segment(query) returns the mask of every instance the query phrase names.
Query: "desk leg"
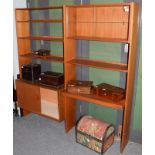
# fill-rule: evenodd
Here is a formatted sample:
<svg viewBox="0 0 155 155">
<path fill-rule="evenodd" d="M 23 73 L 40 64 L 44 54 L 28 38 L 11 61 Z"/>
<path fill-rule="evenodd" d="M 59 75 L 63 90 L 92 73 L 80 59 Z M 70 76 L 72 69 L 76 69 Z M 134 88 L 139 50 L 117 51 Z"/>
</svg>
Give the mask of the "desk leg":
<svg viewBox="0 0 155 155">
<path fill-rule="evenodd" d="M 75 126 L 76 122 L 76 101 L 73 99 L 66 97 L 65 98 L 65 131 L 68 132 L 71 128 Z"/>
</svg>

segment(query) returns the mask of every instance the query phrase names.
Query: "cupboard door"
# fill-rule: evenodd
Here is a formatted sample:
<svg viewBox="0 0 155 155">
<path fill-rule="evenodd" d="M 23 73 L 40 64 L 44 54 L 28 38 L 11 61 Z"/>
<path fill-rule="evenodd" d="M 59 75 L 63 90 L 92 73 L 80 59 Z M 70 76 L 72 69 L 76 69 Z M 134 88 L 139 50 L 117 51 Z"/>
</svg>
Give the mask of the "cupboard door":
<svg viewBox="0 0 155 155">
<path fill-rule="evenodd" d="M 50 117 L 57 119 L 59 119 L 59 108 L 58 103 L 59 105 L 58 98 L 58 92 L 54 90 L 44 88 L 40 88 L 41 104 L 41 113 Z"/>
<path fill-rule="evenodd" d="M 20 80 L 17 80 L 16 83 L 17 93 L 18 105 L 22 108 L 28 110 L 32 112 L 40 113 L 40 91 L 39 86 L 34 85 L 30 84 L 27 83 Z"/>
</svg>

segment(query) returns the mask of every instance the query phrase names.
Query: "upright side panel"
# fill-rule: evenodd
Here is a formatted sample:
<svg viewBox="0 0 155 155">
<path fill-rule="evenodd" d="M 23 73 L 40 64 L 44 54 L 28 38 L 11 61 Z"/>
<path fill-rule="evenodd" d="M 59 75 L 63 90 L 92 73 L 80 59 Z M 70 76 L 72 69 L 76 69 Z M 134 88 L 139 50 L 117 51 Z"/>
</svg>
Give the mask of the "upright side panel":
<svg viewBox="0 0 155 155">
<path fill-rule="evenodd" d="M 76 72 L 75 65 L 68 64 L 67 61 L 68 61 L 75 58 L 76 56 L 76 40 L 72 39 L 76 36 L 76 31 L 75 27 L 76 23 L 75 24 L 76 16 L 76 8 L 65 7 L 64 5 L 64 7 L 64 44 L 64 65 L 65 89 L 68 82 L 68 81 L 72 80 L 76 78 Z M 64 95 L 62 96 L 64 97 L 63 99 L 65 106 L 65 129 L 67 133 L 75 124 L 76 120 L 76 103 L 74 99 L 69 98 Z"/>
<path fill-rule="evenodd" d="M 64 98 L 65 100 L 64 99 L 65 103 L 65 131 L 68 132 L 71 128 L 75 126 L 76 122 L 76 103 L 74 99 L 70 98 L 69 98 L 65 96 Z"/>
<path fill-rule="evenodd" d="M 72 38 L 69 37 L 75 37 L 75 20 L 76 8 L 74 8 L 64 7 L 64 65 L 65 81 L 65 88 L 68 81 L 72 80 L 76 78 L 76 74 L 75 65 L 71 65 L 66 62 L 68 61 L 75 58 L 76 56 L 76 40 L 75 40 Z"/>
<path fill-rule="evenodd" d="M 129 49 L 128 69 L 127 81 L 126 90 L 126 98 L 124 114 L 123 127 L 122 135 L 121 148 L 120 148 L 122 153 L 124 149 L 127 144 L 129 139 L 130 129 L 131 116 L 132 104 L 133 96 L 134 86 L 136 63 L 137 50 L 138 32 L 138 15 L 139 9 L 138 4 L 132 3 L 131 4 L 130 17 L 129 34 L 129 40 L 130 44 Z"/>
<path fill-rule="evenodd" d="M 29 57 L 25 58 L 21 57 L 21 55 L 26 54 L 31 52 L 30 41 L 29 39 L 22 39 L 19 37 L 23 37 L 30 36 L 29 19 L 30 21 L 29 14 L 29 10 L 24 10 L 16 9 L 16 26 L 17 36 L 18 52 L 19 64 L 20 76 L 22 79 L 21 72 L 21 67 L 23 64 L 30 63 L 32 60 L 32 58 L 27 58 Z"/>
</svg>

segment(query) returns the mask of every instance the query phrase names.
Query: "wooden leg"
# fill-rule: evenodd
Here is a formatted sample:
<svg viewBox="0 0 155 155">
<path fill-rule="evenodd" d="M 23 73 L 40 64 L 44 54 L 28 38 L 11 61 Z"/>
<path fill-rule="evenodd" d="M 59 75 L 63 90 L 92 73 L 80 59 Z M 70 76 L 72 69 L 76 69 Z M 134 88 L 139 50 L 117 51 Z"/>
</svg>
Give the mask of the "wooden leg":
<svg viewBox="0 0 155 155">
<path fill-rule="evenodd" d="M 65 97 L 65 131 L 68 132 L 71 128 L 75 126 L 76 122 L 76 104 L 75 100 L 67 97 Z"/>
<path fill-rule="evenodd" d="M 23 110 L 23 116 L 26 116 L 31 113 L 31 112 L 24 109 Z"/>
</svg>

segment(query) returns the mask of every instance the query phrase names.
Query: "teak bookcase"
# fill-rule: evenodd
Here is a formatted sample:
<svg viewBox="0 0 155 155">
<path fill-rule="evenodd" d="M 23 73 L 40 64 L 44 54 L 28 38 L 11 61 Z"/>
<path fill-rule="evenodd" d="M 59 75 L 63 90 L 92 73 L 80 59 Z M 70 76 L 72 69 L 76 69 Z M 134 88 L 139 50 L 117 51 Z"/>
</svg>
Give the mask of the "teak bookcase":
<svg viewBox="0 0 155 155">
<path fill-rule="evenodd" d="M 65 119 L 65 129 L 67 133 L 71 128 L 75 126 L 76 122 L 75 116 L 76 110 L 76 100 L 80 100 L 116 109 L 122 110 L 123 112 L 122 133 L 121 138 L 120 150 L 122 153 L 129 140 L 130 124 L 132 105 L 133 91 L 134 87 L 135 71 L 137 47 L 138 21 L 138 12 L 139 8 L 136 3 L 132 2 L 133 3 L 108 4 L 96 5 L 85 5 L 65 6 L 61 6 L 38 8 L 16 9 L 16 18 L 18 42 L 19 60 L 19 65 L 31 62 L 32 58 L 38 58 L 53 61 L 58 61 L 64 63 L 64 74 L 65 78 L 64 83 L 64 88 L 56 90 L 47 88 L 44 91 L 44 87 L 38 84 L 34 84 L 30 82 L 25 82 L 22 80 L 17 80 L 17 90 L 19 106 L 25 109 L 25 113 L 30 111 L 41 114 L 41 108 L 40 104 L 41 100 L 47 99 L 45 94 L 47 94 L 48 98 L 52 97 L 53 93 L 58 92 L 60 102 L 57 102 L 57 99 L 53 98 L 59 105 L 59 110 L 61 115 L 60 120 Z M 126 86 L 126 96 L 123 100 L 116 102 L 108 100 L 93 94 L 89 95 L 73 94 L 66 91 L 66 87 L 68 82 L 76 79 L 76 67 L 77 65 L 97 68 L 121 72 L 127 73 Z M 128 44 L 128 60 L 127 64 L 82 58 L 76 58 L 77 53 L 76 42 L 78 40 L 92 40 L 102 42 L 117 42 L 124 43 Z M 32 55 L 30 45 L 30 41 L 34 39 L 35 40 L 39 40 L 62 41 L 64 44 L 64 57 L 59 57 L 51 55 L 50 57 L 36 57 Z M 29 28 L 29 22 L 63 22 L 64 32 L 64 37 L 46 36 L 31 36 Z M 51 20 L 31 20 L 29 17 L 29 11 L 34 10 L 51 9 L 55 9 L 58 8 L 63 8 L 63 19 Z M 34 101 L 31 105 L 32 92 Z M 51 94 L 48 90 L 52 90 Z"/>
<path fill-rule="evenodd" d="M 31 48 L 31 40 L 41 40 L 57 42 L 63 42 L 64 41 L 63 36 L 32 36 L 30 30 L 30 22 L 35 22 L 58 23 L 62 23 L 63 25 L 63 19 L 38 19 L 32 20 L 30 17 L 30 11 L 37 10 L 58 9 L 63 9 L 63 6 L 51 6 L 53 7 L 31 8 L 20 8 L 16 9 L 16 24 L 17 30 L 18 52 L 19 61 L 20 75 L 20 79 L 16 81 L 17 92 L 18 102 L 18 106 L 22 108 L 23 110 L 24 115 L 28 114 L 30 112 L 36 113 L 56 120 L 60 121 L 64 120 L 64 105 L 61 100 L 61 93 L 63 89 L 63 87 L 59 88 L 53 88 L 49 87 L 36 83 L 26 81 L 22 80 L 21 67 L 24 64 L 30 63 L 33 59 L 40 59 L 48 61 L 52 61 L 62 63 L 64 63 L 64 59 L 63 56 L 49 55 L 51 56 L 39 56 L 33 55 Z"/>
<path fill-rule="evenodd" d="M 134 87 L 135 69 L 136 60 L 137 44 L 138 20 L 138 5 L 134 3 L 124 3 L 120 4 L 93 5 L 66 6 L 64 9 L 64 43 L 65 47 L 64 52 L 65 79 L 65 87 L 69 80 L 76 80 L 76 66 L 78 65 L 103 69 L 127 73 L 126 86 L 126 95 L 125 99 L 118 102 L 114 102 L 95 95 L 80 95 L 72 94 L 66 91 L 64 92 L 65 112 L 65 124 L 66 132 L 70 130 L 74 126 L 76 122 L 75 116 L 76 110 L 76 100 L 80 100 L 116 109 L 122 110 L 124 115 L 123 116 L 121 142 L 120 149 L 122 153 L 129 139 L 130 121 L 132 105 L 133 91 Z M 129 47 L 128 56 L 128 63 L 126 64 L 111 62 L 97 60 L 93 60 L 84 58 L 76 58 L 76 40 L 93 40 L 103 42 L 114 42 L 127 43 Z"/>
</svg>

